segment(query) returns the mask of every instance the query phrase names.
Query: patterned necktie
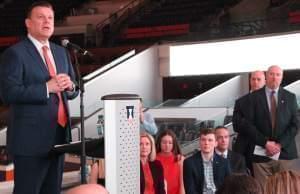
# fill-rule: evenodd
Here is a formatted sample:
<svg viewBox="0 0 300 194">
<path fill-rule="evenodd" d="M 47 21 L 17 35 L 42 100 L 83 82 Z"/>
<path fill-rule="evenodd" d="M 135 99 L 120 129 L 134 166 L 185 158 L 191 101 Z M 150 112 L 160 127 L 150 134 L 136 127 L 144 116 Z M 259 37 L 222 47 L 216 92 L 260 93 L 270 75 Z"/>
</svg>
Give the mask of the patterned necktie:
<svg viewBox="0 0 300 194">
<path fill-rule="evenodd" d="M 276 112 L 277 106 L 275 96 L 275 91 L 272 91 L 271 94 L 270 98 L 271 102 L 270 100 L 271 104 L 271 115 L 272 129 L 273 129 L 272 132 L 275 128 L 276 122 Z"/>
<path fill-rule="evenodd" d="M 58 109 L 58 113 L 57 117 L 58 117 L 57 121 L 62 127 L 66 127 L 65 126 L 67 122 L 67 117 L 66 112 L 62 98 L 62 96 L 60 92 L 57 93 L 57 94 L 59 101 Z M 56 73 L 54 66 L 51 61 L 48 54 L 48 48 L 47 46 L 43 46 L 42 48 L 43 52 L 43 55 L 48 68 L 49 73 L 51 77 L 53 77 L 57 74 Z"/>
</svg>

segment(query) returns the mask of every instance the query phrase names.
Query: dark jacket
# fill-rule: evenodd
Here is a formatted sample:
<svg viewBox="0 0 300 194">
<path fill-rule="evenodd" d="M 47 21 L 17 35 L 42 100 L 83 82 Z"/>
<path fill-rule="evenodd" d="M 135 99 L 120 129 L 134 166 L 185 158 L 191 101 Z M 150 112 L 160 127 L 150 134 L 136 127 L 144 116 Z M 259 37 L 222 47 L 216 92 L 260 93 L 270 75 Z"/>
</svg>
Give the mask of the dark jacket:
<svg viewBox="0 0 300 194">
<path fill-rule="evenodd" d="M 250 120 L 251 116 L 250 112 L 251 100 L 250 95 L 251 97 L 251 93 L 249 93 L 236 100 L 234 107 L 232 122 L 234 131 L 238 133 L 235 143 L 233 145 L 233 151 L 237 153 L 239 153 L 245 157 L 247 168 L 253 173 L 252 165 L 252 161 L 253 155 L 249 150 L 253 150 L 254 146 L 251 142 L 251 138 L 249 138 L 249 134 L 247 132 L 247 128 L 251 125 Z"/>
<path fill-rule="evenodd" d="M 245 159 L 241 154 L 234 152 L 230 150 L 228 150 L 227 159 L 229 160 L 231 172 L 234 173 L 242 173 L 247 174 L 247 169 Z"/>
<path fill-rule="evenodd" d="M 55 139 L 57 124 L 58 96 L 52 92 L 47 98 L 47 93 L 46 82 L 51 79 L 47 68 L 40 54 L 32 42 L 27 37 L 26 39 L 11 47 L 4 52 L 1 56 L 0 65 L 0 91 L 1 97 L 4 103 L 10 106 L 10 117 L 7 134 L 7 144 L 10 154 L 32 156 L 48 154 L 55 143 Z M 54 58 L 58 74 L 63 73 L 68 74 L 75 83 L 75 78 L 72 66 L 68 55 L 65 48 L 50 42 L 50 48 Z M 75 98 L 79 92 L 62 92 L 62 97 L 69 117 L 68 105 L 67 100 Z M 66 142 L 70 141 L 70 118 L 66 128 Z"/>
<path fill-rule="evenodd" d="M 234 131 L 238 133 L 236 140 L 233 146 L 233 151 L 234 151 L 243 155 L 246 157 L 246 154 L 249 149 L 250 144 L 249 140 L 248 135 L 245 131 L 245 129 L 249 126 L 250 114 L 250 95 L 252 94 L 247 94 L 236 100 L 234 107 L 232 122 Z"/>
<path fill-rule="evenodd" d="M 247 150 L 247 154 L 253 154 L 254 146 L 257 145 L 264 147 L 268 140 L 274 141 L 281 144 L 282 150 L 281 148 L 280 159 L 293 159 L 297 158 L 297 151 L 296 147 L 295 138 L 297 131 L 299 127 L 299 123 L 297 117 L 297 103 L 296 98 L 294 94 L 280 87 L 278 91 L 278 96 L 276 122 L 274 132 L 273 132 L 272 127 L 270 113 L 268 106 L 267 99 L 265 91 L 265 86 L 249 95 L 248 115 L 248 119 L 244 122 L 242 130 L 240 130 L 249 141 L 250 147 L 251 148 Z M 264 162 L 270 160 L 265 157 L 256 157 L 252 159 L 255 162 Z"/>
<path fill-rule="evenodd" d="M 155 194 L 166 194 L 165 190 L 164 179 L 163 169 L 162 165 L 158 160 L 151 161 L 149 161 L 149 166 L 151 171 L 154 184 Z M 140 175 L 141 173 L 140 180 L 140 193 L 142 194 L 144 193 L 145 185 L 145 181 L 144 174 L 142 166 L 142 163 L 140 163 Z"/>
<path fill-rule="evenodd" d="M 204 172 L 203 161 L 200 150 L 192 156 L 184 160 L 183 171 L 183 175 L 185 191 L 188 194 L 201 194 L 203 193 L 204 181 Z M 213 159 L 213 169 L 214 181 L 216 188 L 220 188 L 219 187 L 223 182 L 226 176 L 230 175 L 230 169 L 228 160 L 216 154 L 214 154 Z"/>
</svg>

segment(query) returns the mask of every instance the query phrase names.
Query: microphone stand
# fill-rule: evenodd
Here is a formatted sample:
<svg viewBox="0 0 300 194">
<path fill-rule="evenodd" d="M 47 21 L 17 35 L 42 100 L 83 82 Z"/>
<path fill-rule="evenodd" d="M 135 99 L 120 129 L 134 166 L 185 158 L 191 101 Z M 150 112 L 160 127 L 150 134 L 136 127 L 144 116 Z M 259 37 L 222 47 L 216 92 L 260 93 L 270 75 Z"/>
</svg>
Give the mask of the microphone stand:
<svg viewBox="0 0 300 194">
<path fill-rule="evenodd" d="M 80 163 L 81 161 L 81 182 L 82 184 L 86 184 L 87 183 L 86 176 L 86 157 L 85 138 L 85 134 L 84 115 L 84 101 L 83 103 L 85 89 L 84 86 L 84 82 L 83 80 L 79 69 L 80 65 L 78 59 L 78 55 L 77 57 L 78 52 L 77 51 L 73 49 L 74 64 L 75 68 L 75 73 L 78 80 L 78 84 L 80 95 L 80 122 L 81 126 L 80 128 L 81 150 Z"/>
</svg>

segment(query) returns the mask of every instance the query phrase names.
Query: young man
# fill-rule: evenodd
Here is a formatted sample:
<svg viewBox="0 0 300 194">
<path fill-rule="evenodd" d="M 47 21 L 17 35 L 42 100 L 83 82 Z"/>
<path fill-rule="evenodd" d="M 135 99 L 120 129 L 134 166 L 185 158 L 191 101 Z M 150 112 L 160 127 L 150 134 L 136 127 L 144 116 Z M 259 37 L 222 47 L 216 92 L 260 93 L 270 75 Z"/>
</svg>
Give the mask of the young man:
<svg viewBox="0 0 300 194">
<path fill-rule="evenodd" d="M 214 130 L 210 129 L 202 129 L 200 133 L 200 138 L 199 143 L 200 147 L 200 151 L 196 153 L 192 156 L 188 158 L 184 161 L 183 172 L 185 192 L 189 194 L 213 194 L 223 182 L 225 177 L 230 174 L 230 169 L 228 161 L 214 152 L 214 150 L 217 144 Z"/>
<path fill-rule="evenodd" d="M 74 74 L 66 49 L 48 41 L 54 30 L 54 12 L 51 4 L 44 1 L 34 2 L 28 10 L 25 22 L 28 33 L 27 38 L 13 46 L 9 48 L 2 54 L 0 64 L 0 89 L 1 97 L 4 103 L 10 105 L 10 121 L 8 125 L 7 140 L 7 146 L 9 153 L 13 155 L 14 168 L 14 194 L 60 194 L 64 160 L 64 155 L 49 155 L 49 152 L 55 145 L 69 142 L 71 137 L 70 122 L 70 114 L 68 108 L 68 99 L 74 99 L 78 94 L 74 86 L 75 81 Z"/>
<path fill-rule="evenodd" d="M 229 140 L 230 142 L 229 132 L 228 128 L 227 128 L 223 126 L 217 126 L 215 130 L 217 142 L 217 146 L 215 150 L 217 154 L 221 155 L 223 157 L 228 159 L 230 166 L 231 171 L 234 173 L 242 173 L 247 174 L 247 170 L 245 161 L 244 157 L 240 154 L 229 150 Z"/>
</svg>

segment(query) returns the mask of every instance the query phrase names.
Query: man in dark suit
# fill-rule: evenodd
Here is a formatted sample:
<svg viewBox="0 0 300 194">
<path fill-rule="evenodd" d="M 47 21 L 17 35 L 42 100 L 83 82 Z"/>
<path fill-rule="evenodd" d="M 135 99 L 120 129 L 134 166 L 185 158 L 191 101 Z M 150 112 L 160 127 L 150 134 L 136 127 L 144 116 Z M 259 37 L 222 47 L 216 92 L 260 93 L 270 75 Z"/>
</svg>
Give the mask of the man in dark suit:
<svg viewBox="0 0 300 194">
<path fill-rule="evenodd" d="M 266 86 L 254 92 L 250 95 L 249 112 L 249 120 L 245 123 L 245 127 L 243 130 L 245 134 L 248 138 L 251 145 L 248 154 L 253 154 L 252 162 L 254 162 L 254 176 L 265 177 L 281 169 L 280 168 L 277 162 L 271 161 L 270 157 L 279 155 L 279 159 L 288 160 L 297 158 L 297 152 L 295 139 L 299 126 L 297 115 L 297 102 L 294 94 L 280 87 L 283 76 L 283 70 L 278 66 L 271 66 L 266 73 Z M 265 149 L 265 156 L 262 156 L 257 153 L 258 147 Z M 271 169 L 268 173 L 266 169 Z"/>
<path fill-rule="evenodd" d="M 223 126 L 217 126 L 215 130 L 217 142 L 217 146 L 215 150 L 216 153 L 221 156 L 228 159 L 231 171 L 234 173 L 242 173 L 247 174 L 247 170 L 246 166 L 245 159 L 241 154 L 234 152 L 229 149 L 229 141 L 230 137 L 229 136 L 229 129 Z"/>
<path fill-rule="evenodd" d="M 196 153 L 192 156 L 184 160 L 183 171 L 183 175 L 185 192 L 189 194 L 199 194 L 214 193 L 223 182 L 225 177 L 230 174 L 230 169 L 228 161 L 214 152 L 214 149 L 217 143 L 214 130 L 210 129 L 202 129 L 200 133 L 199 143 L 200 145 L 200 151 Z"/>
<path fill-rule="evenodd" d="M 74 73 L 67 53 L 65 49 L 48 41 L 54 30 L 54 12 L 50 3 L 44 2 L 36 2 L 29 8 L 25 22 L 28 32 L 28 36 L 24 40 L 9 48 L 2 54 L 0 62 L 0 90 L 2 99 L 4 103 L 10 105 L 10 117 L 7 134 L 7 146 L 9 153 L 13 155 L 14 167 L 14 194 L 59 194 L 61 186 L 64 160 L 64 155 L 48 154 L 54 145 L 69 142 L 71 137 L 70 124 L 70 114 L 68 108 L 68 100 L 76 97 L 78 93 L 75 89 Z"/>
<path fill-rule="evenodd" d="M 262 71 L 255 71 L 250 74 L 249 82 L 250 84 L 250 93 L 247 94 L 236 100 L 234 107 L 233 116 L 232 123 L 233 121 L 233 127 L 234 131 L 238 133 L 237 138 L 234 144 L 233 145 L 233 151 L 239 153 L 245 157 L 246 161 L 247 168 L 252 172 L 252 153 L 247 152 L 249 151 L 247 150 L 252 149 L 249 140 L 247 133 L 244 132 L 249 125 L 249 123 L 248 125 L 250 115 L 249 111 L 250 99 L 250 94 L 255 91 L 265 86 L 265 73 Z"/>
</svg>

